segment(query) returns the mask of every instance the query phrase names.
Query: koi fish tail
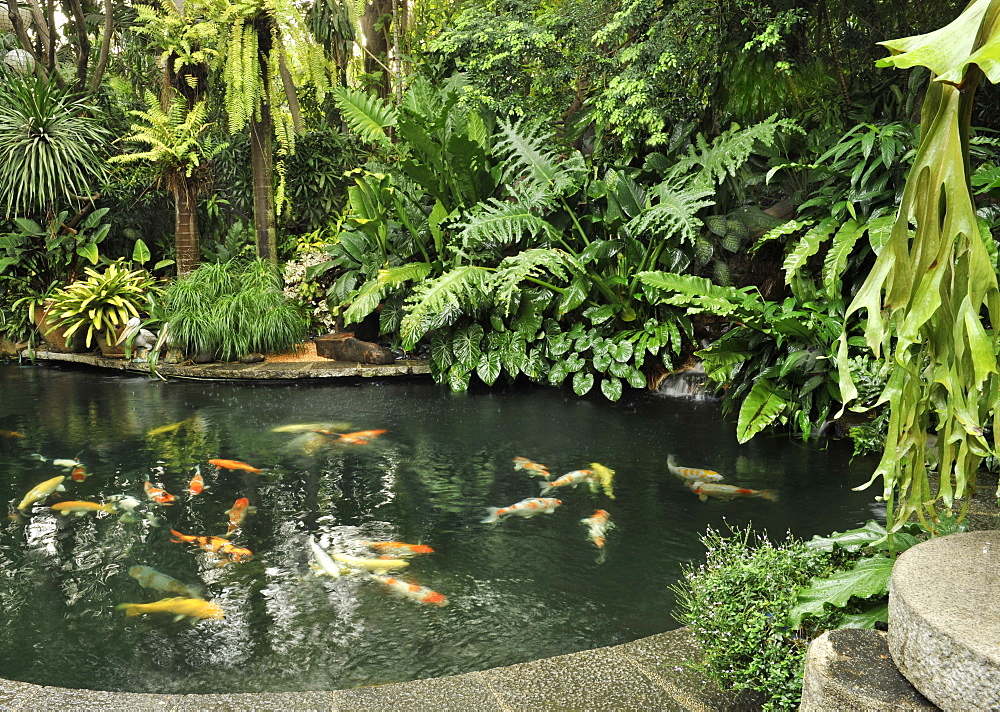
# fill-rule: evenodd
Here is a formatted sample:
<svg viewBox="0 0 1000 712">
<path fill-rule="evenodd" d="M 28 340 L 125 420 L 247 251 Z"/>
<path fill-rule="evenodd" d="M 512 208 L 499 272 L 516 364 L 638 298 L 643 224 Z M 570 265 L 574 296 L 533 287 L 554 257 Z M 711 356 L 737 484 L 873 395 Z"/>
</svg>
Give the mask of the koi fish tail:
<svg viewBox="0 0 1000 712">
<path fill-rule="evenodd" d="M 779 498 L 777 491 L 768 489 L 768 490 L 758 490 L 758 496 L 772 502 L 777 502 Z"/>
<path fill-rule="evenodd" d="M 140 615 L 140 612 L 137 604 L 131 603 L 124 603 L 116 606 L 116 610 L 124 610 L 126 617 L 130 617 Z"/>
<path fill-rule="evenodd" d="M 499 508 L 495 507 L 487 507 L 488 512 L 488 516 L 481 520 L 481 523 L 493 523 L 499 520 L 498 514 Z"/>
<path fill-rule="evenodd" d="M 543 496 L 553 489 L 552 485 L 548 483 L 542 485 L 542 488 L 540 492 L 540 496 Z"/>
</svg>

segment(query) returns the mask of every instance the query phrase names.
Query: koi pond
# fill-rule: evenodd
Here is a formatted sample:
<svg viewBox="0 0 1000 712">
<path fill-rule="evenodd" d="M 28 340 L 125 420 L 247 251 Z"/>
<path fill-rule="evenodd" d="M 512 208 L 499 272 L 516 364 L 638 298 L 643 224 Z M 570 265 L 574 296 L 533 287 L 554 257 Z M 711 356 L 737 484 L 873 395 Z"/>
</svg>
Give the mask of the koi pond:
<svg viewBox="0 0 1000 712">
<path fill-rule="evenodd" d="M 552 389 L 517 388 L 457 394 L 425 381 L 240 383 L 155 380 L 63 366 L 0 364 L 0 491 L 10 506 L 0 534 L 0 677 L 65 687 L 169 693 L 330 690 L 462 673 L 633 640 L 678 627 L 670 614 L 681 565 L 704 555 L 698 538 L 708 528 L 752 524 L 780 538 L 787 531 L 802 537 L 850 528 L 880 514 L 870 492 L 851 491 L 871 473 L 872 461 L 850 461 L 850 446 L 839 442 L 824 448 L 775 436 L 737 445 L 733 423 L 723 419 L 716 403 L 636 393 L 614 404 Z M 774 490 L 778 501 L 757 497 L 702 500 L 665 466 L 671 453 L 679 466 L 716 470 L 739 488 Z M 614 471 L 614 478 L 554 488 L 542 496 L 543 473 L 513 458 L 542 464 L 555 478 L 597 464 Z M 403 558 L 409 565 L 378 574 L 380 551 L 364 542 L 405 542 L 434 550 Z M 490 510 L 541 496 L 561 500 L 549 513 L 507 512 L 496 523 L 484 523 Z M 155 603 L 171 597 L 202 598 L 201 610 Z M 34 487 L 58 476 L 64 489 L 25 497 Z M 157 588 L 151 569 L 177 580 L 179 589 Z M 152 612 L 122 604 L 152 604 L 163 610 Z M 311 542 L 336 560 L 322 562 Z M 233 460 L 218 470 L 210 460 Z"/>
</svg>

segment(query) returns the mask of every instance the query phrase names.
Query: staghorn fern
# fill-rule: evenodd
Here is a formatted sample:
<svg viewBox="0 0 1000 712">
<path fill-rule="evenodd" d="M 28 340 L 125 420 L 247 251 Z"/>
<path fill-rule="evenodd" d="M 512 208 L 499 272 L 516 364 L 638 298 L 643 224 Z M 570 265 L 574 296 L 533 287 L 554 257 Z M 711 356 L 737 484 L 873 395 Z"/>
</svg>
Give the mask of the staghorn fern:
<svg viewBox="0 0 1000 712">
<path fill-rule="evenodd" d="M 477 307 L 488 301 L 487 292 L 490 282 L 490 272 L 482 267 L 467 265 L 448 271 L 439 277 L 421 283 L 405 301 L 409 308 L 399 327 L 404 349 L 412 349 L 419 339 L 430 330 L 453 322 L 464 310 Z"/>
</svg>

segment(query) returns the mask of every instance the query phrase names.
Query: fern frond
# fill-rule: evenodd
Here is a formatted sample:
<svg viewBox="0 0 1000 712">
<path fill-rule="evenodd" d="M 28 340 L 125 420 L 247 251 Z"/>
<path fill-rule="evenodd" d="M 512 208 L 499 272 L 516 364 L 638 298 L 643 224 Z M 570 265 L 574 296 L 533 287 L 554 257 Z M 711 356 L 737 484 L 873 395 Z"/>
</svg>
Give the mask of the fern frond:
<svg viewBox="0 0 1000 712">
<path fill-rule="evenodd" d="M 531 207 L 522 203 L 508 203 L 492 198 L 488 201 L 480 204 L 467 221 L 459 224 L 459 236 L 466 250 L 485 250 L 499 249 L 509 245 L 521 242 L 524 237 L 550 239 L 555 228 L 547 221 L 542 219 L 532 212 Z"/>
<path fill-rule="evenodd" d="M 644 210 L 626 224 L 626 231 L 640 239 L 657 239 L 669 236 L 675 236 L 680 240 L 694 244 L 703 222 L 696 215 L 697 211 L 714 204 L 714 200 L 706 199 L 715 191 L 699 186 L 680 189 L 666 181 L 655 187 L 652 192 L 658 200 L 656 204 Z"/>
<path fill-rule="evenodd" d="M 820 246 L 833 232 L 838 226 L 836 219 L 832 217 L 827 217 L 818 224 L 807 231 L 786 258 L 783 264 L 786 284 L 790 284 L 795 277 L 799 269 L 805 265 L 808 259 L 818 251 Z"/>
<path fill-rule="evenodd" d="M 831 300 L 840 298 L 841 277 L 849 257 L 859 239 L 868 228 L 868 224 L 860 225 L 853 219 L 849 219 L 836 233 L 824 261 L 822 276 L 828 295 Z"/>
<path fill-rule="evenodd" d="M 574 275 L 584 271 L 575 259 L 569 254 L 562 250 L 554 248 L 536 248 L 523 251 L 515 255 L 507 257 L 499 264 L 492 278 L 491 283 L 494 304 L 503 308 L 505 314 L 509 314 L 515 302 L 515 296 L 520 294 L 522 282 L 529 278 L 537 278 L 546 273 L 561 281 L 568 281 Z"/>
<path fill-rule="evenodd" d="M 368 281 L 360 288 L 351 305 L 343 314 L 345 324 L 358 323 L 375 310 L 388 292 L 406 282 L 423 280 L 430 272 L 432 267 L 427 263 L 420 262 L 389 268 L 380 269 L 375 279 Z"/>
<path fill-rule="evenodd" d="M 694 183 L 713 186 L 721 182 L 728 176 L 735 176 L 736 172 L 748 159 L 756 143 L 760 142 L 768 146 L 773 146 L 777 135 L 782 131 L 790 131 L 805 132 L 791 119 L 776 119 L 776 114 L 758 124 L 744 129 L 735 124 L 709 144 L 700 133 L 693 144 L 688 147 L 687 153 L 675 162 L 668 174 L 667 178 L 676 178 L 691 174 Z"/>
<path fill-rule="evenodd" d="M 527 182 L 537 189 L 560 195 L 564 195 L 581 185 L 586 176 L 586 169 L 582 156 L 574 151 L 569 158 L 559 161 L 554 152 L 546 150 L 544 146 L 552 145 L 550 137 L 523 120 L 515 124 L 500 120 L 500 129 L 501 139 L 497 148 L 506 153 L 512 163 L 505 180 L 513 186 L 520 182 Z"/>
<path fill-rule="evenodd" d="M 379 98 L 361 91 L 338 87 L 333 92 L 335 103 L 348 125 L 364 140 L 383 148 L 390 148 L 391 144 L 385 130 L 396 123 L 397 111 Z"/>
<path fill-rule="evenodd" d="M 422 282 L 406 300 L 407 312 L 399 327 L 404 349 L 409 350 L 432 328 L 438 328 L 452 322 L 466 310 L 475 308 L 487 300 L 486 290 L 490 282 L 490 272 L 480 267 L 468 265 L 447 272 L 435 279 Z"/>
<path fill-rule="evenodd" d="M 721 316 L 738 313 L 754 314 L 760 310 L 761 302 L 752 287 L 740 289 L 715 285 L 710 280 L 696 276 L 657 271 L 639 272 L 638 277 L 643 285 L 665 292 L 663 303 L 687 308 L 687 314 L 708 312 Z"/>
</svg>

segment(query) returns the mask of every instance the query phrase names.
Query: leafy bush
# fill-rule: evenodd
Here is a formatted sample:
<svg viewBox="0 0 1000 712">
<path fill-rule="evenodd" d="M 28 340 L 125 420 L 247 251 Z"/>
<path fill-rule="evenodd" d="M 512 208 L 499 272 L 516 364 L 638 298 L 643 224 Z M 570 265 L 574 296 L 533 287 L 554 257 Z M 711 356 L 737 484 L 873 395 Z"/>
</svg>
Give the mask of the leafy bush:
<svg viewBox="0 0 1000 712">
<path fill-rule="evenodd" d="M 296 304 L 285 298 L 282 292 L 282 280 L 277 268 L 265 260 L 254 260 L 246 263 L 231 261 L 205 264 L 171 284 L 163 292 L 159 312 L 162 319 L 168 323 L 171 343 L 189 354 L 208 352 L 223 360 L 234 360 L 253 352 L 272 353 L 289 349 L 300 342 L 306 334 L 306 320 Z"/>
</svg>

